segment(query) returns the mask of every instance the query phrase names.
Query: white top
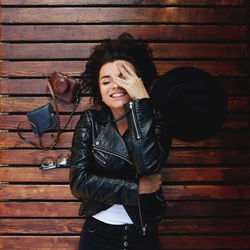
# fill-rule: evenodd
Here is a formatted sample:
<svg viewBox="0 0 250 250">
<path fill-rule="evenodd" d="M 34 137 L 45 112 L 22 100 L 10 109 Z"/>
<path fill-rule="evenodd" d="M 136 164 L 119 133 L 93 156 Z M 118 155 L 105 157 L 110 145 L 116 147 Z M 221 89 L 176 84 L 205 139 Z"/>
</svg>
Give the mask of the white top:
<svg viewBox="0 0 250 250">
<path fill-rule="evenodd" d="M 114 204 L 114 205 L 109 208 L 94 215 L 92 217 L 101 221 L 108 224 L 116 225 L 133 224 L 133 223 L 126 211 L 123 205 Z"/>
</svg>

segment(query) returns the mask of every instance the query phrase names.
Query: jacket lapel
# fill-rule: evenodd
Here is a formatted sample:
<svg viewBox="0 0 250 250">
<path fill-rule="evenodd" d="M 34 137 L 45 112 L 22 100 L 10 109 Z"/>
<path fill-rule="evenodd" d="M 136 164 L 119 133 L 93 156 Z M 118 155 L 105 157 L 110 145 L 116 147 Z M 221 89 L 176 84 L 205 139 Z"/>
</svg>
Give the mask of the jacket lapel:
<svg viewBox="0 0 250 250">
<path fill-rule="evenodd" d="M 116 128 L 113 126 L 115 126 L 112 122 L 108 122 L 105 127 L 101 130 L 99 134 L 94 141 L 94 145 L 93 145 L 96 149 L 100 149 L 100 150 L 116 154 L 118 156 L 120 156 L 128 160 L 130 160 L 130 158 L 128 150 L 126 145 L 123 139 Z"/>
</svg>

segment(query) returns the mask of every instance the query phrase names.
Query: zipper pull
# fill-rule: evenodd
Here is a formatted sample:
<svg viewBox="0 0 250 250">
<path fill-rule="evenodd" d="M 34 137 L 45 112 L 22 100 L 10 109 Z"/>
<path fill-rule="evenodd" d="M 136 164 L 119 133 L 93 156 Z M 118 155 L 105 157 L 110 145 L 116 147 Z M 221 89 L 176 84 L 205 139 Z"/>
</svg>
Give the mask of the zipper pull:
<svg viewBox="0 0 250 250">
<path fill-rule="evenodd" d="M 143 228 L 142 226 L 142 232 L 144 237 L 146 235 L 146 231 L 147 223 Z"/>
<path fill-rule="evenodd" d="M 130 110 L 131 108 L 132 117 L 135 129 L 136 134 L 136 138 L 139 139 L 141 138 L 137 125 L 135 115 L 133 109 L 133 103 L 131 100 L 129 103 Z"/>
</svg>

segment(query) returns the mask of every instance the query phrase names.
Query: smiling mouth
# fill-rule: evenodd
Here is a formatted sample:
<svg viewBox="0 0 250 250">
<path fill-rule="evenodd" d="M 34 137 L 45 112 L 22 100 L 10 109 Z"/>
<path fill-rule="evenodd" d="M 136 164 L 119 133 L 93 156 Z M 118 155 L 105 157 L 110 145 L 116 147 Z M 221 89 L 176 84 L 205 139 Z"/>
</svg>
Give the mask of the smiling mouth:
<svg viewBox="0 0 250 250">
<path fill-rule="evenodd" d="M 111 97 L 113 98 L 117 98 L 123 96 L 124 96 L 128 93 L 114 93 L 116 94 L 112 94 Z"/>
</svg>

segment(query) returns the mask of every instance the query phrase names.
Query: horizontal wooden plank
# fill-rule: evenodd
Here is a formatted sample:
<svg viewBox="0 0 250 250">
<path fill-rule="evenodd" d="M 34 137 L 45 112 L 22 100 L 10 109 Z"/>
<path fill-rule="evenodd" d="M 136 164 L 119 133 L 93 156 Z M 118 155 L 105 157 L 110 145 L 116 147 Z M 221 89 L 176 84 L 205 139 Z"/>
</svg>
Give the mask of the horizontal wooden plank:
<svg viewBox="0 0 250 250">
<path fill-rule="evenodd" d="M 5 182 L 50 182 L 57 183 L 64 182 L 62 183 L 69 182 L 69 168 L 53 169 L 49 171 L 42 170 L 38 167 L 3 167 L 1 168 L 0 169 L 0 181 Z"/>
<path fill-rule="evenodd" d="M 203 216 L 210 217 L 221 216 L 219 217 L 238 216 L 250 216 L 250 200 L 234 200 L 228 201 L 222 200 L 210 201 L 206 200 L 198 201 L 182 201 L 178 200 L 176 201 L 168 201 L 165 216 L 170 217 L 185 217 L 189 216 L 194 217 L 201 217 Z M 58 218 L 79 217 L 78 210 L 80 206 L 80 202 L 76 201 L 76 202 L 63 201 L 63 202 L 58 201 L 48 202 L 44 201 L 44 202 L 27 201 L 21 202 L 10 202 L 0 202 L 0 213 L 1 217 L 14 217 L 12 218 L 20 217 L 33 218 L 31 217 L 42 218 L 42 217 L 53 218 L 51 217 Z"/>
<path fill-rule="evenodd" d="M 238 249 L 242 250 L 249 249 L 250 240 L 248 235 L 239 235 L 221 236 L 223 235 L 215 236 L 201 236 L 189 235 L 191 236 L 181 235 L 176 236 L 174 235 L 160 235 L 159 239 L 160 243 L 160 248 L 163 250 L 171 250 L 176 249 L 180 250 L 189 249 L 198 249 L 196 250 L 205 249 Z M 0 236 L 0 241 L 3 249 L 14 249 L 17 245 L 21 249 L 40 249 L 49 250 L 53 249 L 68 250 L 74 250 L 78 249 L 79 236 Z"/>
<path fill-rule="evenodd" d="M 247 112 L 249 111 L 249 107 L 247 107 L 249 103 L 248 99 L 250 98 L 246 97 L 229 97 L 227 98 L 228 102 L 228 107 L 227 105 L 228 112 L 232 111 L 233 112 Z"/>
<path fill-rule="evenodd" d="M 50 76 L 53 71 L 62 72 L 68 75 L 75 76 L 80 76 L 84 69 L 86 64 L 86 62 L 80 61 L 45 61 L 23 62 L 10 62 L 4 61 L 6 62 L 2 62 L 2 69 L 1 76 L 4 77 L 46 77 Z"/>
<path fill-rule="evenodd" d="M 179 182 L 196 182 L 200 183 L 209 182 L 221 182 L 225 183 L 229 182 L 246 183 L 250 180 L 250 167 L 214 167 L 188 167 L 184 168 L 180 167 L 176 168 L 172 167 L 168 167 L 161 170 L 161 172 L 163 175 L 163 182 L 168 184 L 172 182 L 176 183 Z M 37 167 L 0 167 L 0 182 L 41 182 L 64 183 L 69 181 L 69 168 L 54 169 L 49 171 L 42 170 Z"/>
<path fill-rule="evenodd" d="M 27 121 L 27 116 L 25 115 L 0 115 L 0 129 L 12 129 L 16 130 L 18 125 L 21 121 Z M 78 120 L 79 120 L 80 116 L 81 115 L 73 115 L 73 116 L 67 128 L 68 129 L 74 129 Z M 60 122 L 62 127 L 65 126 L 67 121 L 68 121 L 69 115 L 60 115 Z M 30 126 L 25 124 L 22 125 L 21 129 L 30 129 Z M 245 118 L 244 119 L 245 121 Z"/>
<path fill-rule="evenodd" d="M 45 89 L 46 81 L 45 79 L 0 79 L 0 94 L 31 94 L 33 95 L 44 94 Z M 215 77 L 223 86 L 225 90 L 228 95 L 250 95 L 250 78 L 242 77 L 235 77 L 231 78 L 227 77 Z"/>
<path fill-rule="evenodd" d="M 248 132 L 240 131 L 224 131 L 220 130 L 212 136 L 206 140 L 203 140 L 195 142 L 186 142 L 181 140 L 175 139 L 173 139 L 172 143 L 172 147 L 249 147 L 250 141 L 250 136 Z"/>
<path fill-rule="evenodd" d="M 42 234 L 40 235 L 47 234 L 59 235 L 62 234 L 80 234 L 81 232 L 82 226 L 85 220 L 81 219 L 1 219 L 1 224 L 0 233 L 3 234 L 23 234 L 27 235 L 32 234 Z"/>
<path fill-rule="evenodd" d="M 77 201 L 73 202 L 38 202 L 28 202 L 24 201 L 26 202 L 0 202 L 0 216 L 3 217 L 25 217 L 30 218 L 35 217 L 39 218 L 46 217 L 71 217 L 71 218 L 75 217 L 79 218 L 78 211 L 78 210 L 80 206 L 80 202 Z"/>
<path fill-rule="evenodd" d="M 244 129 L 249 128 L 249 125 L 248 114 L 228 114 L 224 123 L 222 127 L 228 129 Z M 6 130 L 10 129 L 11 130 L 16 130 L 18 125 L 20 121 L 26 121 L 27 117 L 24 115 L 0 115 L 0 129 Z M 80 115 L 74 115 L 72 119 L 67 128 L 70 129 L 74 129 L 76 124 L 79 119 Z M 66 123 L 68 119 L 68 115 L 62 115 L 60 116 L 61 126 L 63 127 Z M 30 129 L 29 125 L 25 126 L 25 124 L 22 128 Z"/>
<path fill-rule="evenodd" d="M 50 102 L 55 110 L 55 107 L 53 101 L 51 97 L 2 97 L 1 102 L 0 112 L 6 113 L 17 112 L 28 112 L 32 110 L 36 109 Z M 247 112 L 248 110 L 248 97 L 228 97 L 228 112 Z M 79 106 L 77 110 L 78 112 L 82 112 L 87 109 L 88 109 L 94 106 L 91 102 L 91 97 L 82 97 Z M 73 108 L 73 104 L 66 104 L 62 102 L 58 102 L 58 108 L 60 112 L 71 112 Z"/>
<path fill-rule="evenodd" d="M 163 186 L 164 194 L 165 198 L 168 200 L 207 200 L 216 199 L 220 200 L 227 199 L 249 199 L 250 197 L 250 186 L 246 185 L 224 186 L 215 185 L 191 186 L 193 185 L 178 186 L 172 185 L 174 186 Z"/>
<path fill-rule="evenodd" d="M 126 25 L 121 25 L 20 25 L 16 26 L 2 25 L 2 34 L 1 41 L 73 41 L 96 40 L 102 40 L 109 37 L 112 38 L 117 38 L 122 32 L 130 32 L 136 39 L 153 40 L 164 40 L 173 41 L 177 40 L 186 41 L 204 40 L 209 41 L 223 41 L 227 40 L 242 41 L 247 39 L 247 25 L 157 25 L 157 27 L 154 25 Z"/>
<path fill-rule="evenodd" d="M 62 153 L 70 153 L 70 151 L 68 150 L 53 150 L 47 151 L 37 150 L 2 150 L 1 153 L 1 163 L 4 164 L 11 164 L 6 162 L 11 162 L 6 158 L 12 158 L 12 160 L 13 164 L 29 164 L 29 163 L 33 165 L 34 164 L 40 165 L 41 160 L 45 157 L 50 156 L 54 159 L 55 159 Z M 15 155 L 16 160 L 13 159 L 13 155 Z M 8 156 L 11 152 L 12 151 L 12 156 Z M 19 158 L 20 156 L 19 162 L 20 163 L 18 163 L 17 158 Z M 25 159 L 26 157 L 26 161 Z"/>
<path fill-rule="evenodd" d="M 119 22 L 124 23 L 130 22 L 135 23 L 162 23 L 160 22 L 169 23 L 220 23 L 229 24 L 244 23 L 248 22 L 245 8 L 185 8 L 179 7 L 145 8 L 131 8 L 121 7 L 123 8 L 113 7 L 103 8 L 97 7 L 93 8 L 83 7 L 78 8 L 63 7 L 59 8 L 2 8 L 2 23 L 15 24 L 38 23 L 69 23 L 73 24 L 84 23 L 97 23 L 106 22 L 115 23 Z M 34 15 L 30 15 L 30 13 L 37 13 Z"/>
<path fill-rule="evenodd" d="M 217 80 L 222 84 L 228 95 L 250 95 L 250 78 L 244 78 L 236 77 L 234 78 L 226 78 L 223 79 L 221 78 Z"/>
<path fill-rule="evenodd" d="M 213 233 L 250 233 L 250 228 L 249 224 L 250 220 L 249 218 L 196 218 L 174 218 L 172 219 L 166 219 L 162 220 L 159 226 L 159 233 L 171 233 L 182 234 L 192 233 L 197 234 L 208 233 L 212 234 Z M 21 219 L 20 222 L 21 225 Z"/>
<path fill-rule="evenodd" d="M 0 112 L 6 113 L 7 112 L 29 112 L 49 103 L 53 106 L 54 111 L 56 110 L 55 105 L 52 98 L 48 96 L 49 97 L 2 97 L 1 103 Z M 79 105 L 77 110 L 78 112 L 82 112 L 87 109 L 88 109 L 94 106 L 91 102 L 91 97 L 82 97 Z M 74 106 L 75 105 L 57 101 L 59 112 L 72 112 Z M 238 103 L 239 102 L 235 101 L 238 105 L 242 106 L 242 102 Z"/>
<path fill-rule="evenodd" d="M 205 249 L 210 249 L 208 250 L 215 249 L 238 249 L 242 250 L 249 249 L 250 241 L 249 236 L 232 235 L 230 236 L 179 236 L 181 237 L 175 236 L 166 236 L 164 235 L 159 237 L 160 239 L 160 246 L 162 250 L 169 249 L 179 249 L 177 250 L 186 249 L 198 249 L 196 250 Z"/>
<path fill-rule="evenodd" d="M 197 216 L 218 216 L 222 217 L 227 216 L 246 216 L 250 215 L 250 201 L 244 200 L 233 200 L 229 201 L 219 200 L 213 201 L 205 200 L 200 201 L 168 201 L 165 216 L 181 217 L 190 216 L 192 217 Z"/>
<path fill-rule="evenodd" d="M 122 5 L 177 5 L 210 5 L 208 6 L 215 5 L 222 6 L 226 5 L 233 6 L 240 6 L 245 4 L 245 0 L 228 0 L 224 1 L 218 0 L 191 0 L 187 1 L 177 0 L 142 0 L 144 1 L 138 0 L 120 0 L 119 2 L 116 0 L 101 0 L 103 1 L 97 0 L 71 0 L 70 2 L 67 0 L 40 0 L 39 2 L 35 2 L 32 0 L 2 0 L 0 4 L 10 6 L 19 5 L 24 5 L 22 6 L 30 5 L 48 5 L 46 6 L 54 5 L 58 6 L 63 5 L 68 5 L 66 6 L 73 5 L 71 6 L 78 5 Z"/>
<path fill-rule="evenodd" d="M 22 249 L 33 250 L 37 249 L 50 250 L 58 249 L 63 250 L 77 250 L 78 248 L 79 240 L 79 236 L 0 236 L 0 241 L 2 249 L 10 250 L 11 249 L 15 249 L 18 245 L 19 249 Z"/>
<path fill-rule="evenodd" d="M 167 160 L 169 164 L 184 164 L 182 165 L 191 164 L 245 164 L 249 164 L 250 150 L 246 149 L 239 148 L 238 150 L 225 148 L 227 149 L 198 149 L 192 150 L 184 149 L 186 150 L 178 149 L 171 149 L 170 154 Z M 39 165 L 41 160 L 45 157 L 50 155 L 54 158 L 66 150 L 55 150 L 47 152 L 48 151 L 34 150 L 30 149 L 26 150 L 20 150 L 1 150 L 1 164 L 7 165 L 10 164 L 21 165 L 25 164 L 32 165 L 36 164 Z M 15 158 L 11 157 L 14 155 L 16 156 Z"/>
<path fill-rule="evenodd" d="M 79 77 L 84 70 L 86 62 L 84 61 L 42 61 L 26 62 L 18 61 L 14 62 L 6 61 L 2 61 L 2 68 L 1 77 L 45 77 L 50 76 L 53 71 L 63 72 L 68 75 Z M 160 76 L 161 75 L 168 71 L 177 67 L 183 67 L 190 66 L 199 68 L 208 72 L 214 76 L 248 76 L 247 66 L 247 62 L 243 61 L 176 61 L 172 61 L 156 61 L 155 64 L 158 72 Z"/>
<path fill-rule="evenodd" d="M 227 167 L 218 167 L 212 166 L 214 167 L 196 168 L 167 168 L 162 170 L 163 177 L 163 181 L 167 184 L 171 182 L 224 182 L 222 183 L 230 182 L 234 182 L 245 183 L 249 182 L 250 178 L 250 168 L 244 167 L 237 167 L 233 168 Z"/>
<path fill-rule="evenodd" d="M 6 200 L 15 200 L 17 199 L 24 200 L 75 200 L 74 196 L 72 195 L 70 190 L 69 185 L 18 185 L 2 184 L 0 187 L 0 195 L 1 199 Z"/>
<path fill-rule="evenodd" d="M 172 143 L 172 147 L 250 147 L 250 136 L 248 132 L 242 131 L 220 131 L 215 134 L 211 137 L 206 140 L 203 140 L 195 142 L 187 142 L 177 139 L 173 139 Z M 0 135 L 0 148 L 12 148 L 33 147 L 32 145 L 28 144 L 22 140 L 20 138 L 16 132 L 2 132 Z M 73 132 L 66 132 L 61 135 L 60 140 L 56 146 L 58 148 L 67 147 L 71 147 Z M 30 140 L 37 140 L 37 139 L 32 132 L 26 132 L 21 129 L 22 135 Z M 43 133 L 43 143 L 48 146 L 51 141 L 51 133 Z M 29 125 L 22 127 L 29 129 Z"/>
<path fill-rule="evenodd" d="M 250 199 L 250 185 L 237 185 L 233 186 L 227 185 L 219 186 L 221 185 L 184 185 L 186 186 L 178 185 L 172 185 L 170 186 L 163 186 L 164 195 L 167 200 L 225 200 L 230 199 L 234 200 L 243 199 Z M 36 185 L 32 184 L 30 185 L 12 184 L 2 184 L 0 187 L 0 191 L 1 199 L 6 200 L 75 200 L 70 190 L 69 185 L 64 185 L 60 184 L 56 185 Z"/>
<path fill-rule="evenodd" d="M 196 234 L 211 233 L 250 233 L 250 218 L 182 218 L 172 218 L 162 220 L 158 227 L 160 234 L 166 233 L 167 234 L 188 234 L 192 233 Z M 27 235 L 32 234 L 39 234 L 43 235 L 46 234 L 61 235 L 80 234 L 85 220 L 81 219 L 39 219 L 1 219 L 1 224 L 0 233 L 3 234 L 13 235 L 14 234 L 23 234 Z"/>
<path fill-rule="evenodd" d="M 238 129 L 249 128 L 249 120 L 247 115 L 238 115 L 232 114 L 234 115 L 228 115 L 224 124 L 223 125 L 224 128 L 231 128 Z"/>
<path fill-rule="evenodd" d="M 201 59 L 205 58 L 234 59 L 238 59 L 247 58 L 247 44 L 242 43 L 238 44 L 229 44 L 225 43 L 221 44 L 207 43 L 150 43 L 148 47 L 152 48 L 154 58 L 197 58 Z M 36 43 L 32 44 L 28 43 L 21 44 L 11 43 L 2 43 L 2 58 L 7 60 L 10 59 L 37 59 L 79 59 L 88 58 L 91 50 L 98 43 Z"/>
<path fill-rule="evenodd" d="M 31 148 L 35 147 L 22 140 L 21 140 L 17 133 L 18 132 L 10 133 L 6 132 L 2 132 L 1 134 L 0 132 L 0 147 L 3 148 L 23 148 L 23 147 L 27 148 Z M 56 146 L 58 148 L 67 147 L 65 148 L 71 147 L 73 132 L 65 132 L 60 135 L 60 139 Z M 56 132 L 50 133 L 49 132 L 43 134 L 42 139 L 43 145 L 50 145 L 51 141 L 51 134 L 56 135 Z M 38 142 L 38 140 L 32 132 L 31 133 L 23 132 L 21 128 L 21 134 L 26 138 L 34 142 Z"/>
<path fill-rule="evenodd" d="M 46 80 L 44 79 L 1 79 L 0 82 L 0 94 L 34 94 L 32 95 L 39 94 L 44 94 L 46 89 Z"/>
</svg>

